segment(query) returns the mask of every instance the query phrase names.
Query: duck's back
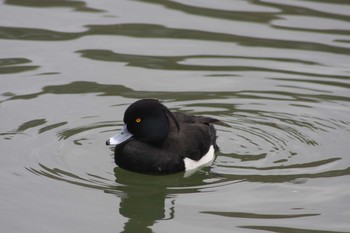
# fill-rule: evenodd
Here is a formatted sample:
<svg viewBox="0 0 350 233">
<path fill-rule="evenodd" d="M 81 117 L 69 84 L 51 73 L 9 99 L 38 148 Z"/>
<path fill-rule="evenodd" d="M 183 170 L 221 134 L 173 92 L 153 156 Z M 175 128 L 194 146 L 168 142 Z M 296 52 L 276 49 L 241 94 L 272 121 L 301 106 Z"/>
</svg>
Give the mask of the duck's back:
<svg viewBox="0 0 350 233">
<path fill-rule="evenodd" d="M 197 116 L 181 113 L 173 113 L 178 122 L 180 127 L 180 131 L 172 130 L 169 136 L 169 146 L 171 147 L 175 145 L 179 148 L 178 151 L 181 151 L 183 157 L 187 157 L 194 160 L 199 160 L 202 156 L 206 154 L 211 146 L 217 147 L 216 144 L 216 132 L 214 126 L 211 124 L 219 121 L 213 118 Z"/>
</svg>

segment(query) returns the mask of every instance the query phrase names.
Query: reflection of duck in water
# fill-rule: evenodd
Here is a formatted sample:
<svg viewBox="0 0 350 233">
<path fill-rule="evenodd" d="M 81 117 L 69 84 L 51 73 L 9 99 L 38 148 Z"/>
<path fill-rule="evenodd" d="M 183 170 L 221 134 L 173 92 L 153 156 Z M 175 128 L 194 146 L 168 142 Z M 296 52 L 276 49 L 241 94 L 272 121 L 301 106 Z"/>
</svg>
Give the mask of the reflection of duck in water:
<svg viewBox="0 0 350 233">
<path fill-rule="evenodd" d="M 207 183 L 206 179 L 214 180 L 212 178 L 217 177 L 206 169 L 200 172 L 196 172 L 189 178 L 184 178 L 183 174 L 179 173 L 166 176 L 161 176 L 147 175 L 131 172 L 117 167 L 114 169 L 117 185 L 112 192 L 116 194 L 120 199 L 119 206 L 119 213 L 127 219 L 124 225 L 123 233 L 148 232 L 153 232 L 152 229 L 158 222 L 174 219 L 176 212 L 176 208 L 175 204 L 176 196 L 181 194 L 201 192 L 201 189 L 204 188 Z"/>
<path fill-rule="evenodd" d="M 120 204 L 119 209 L 119 213 L 125 217 L 129 220 L 124 224 L 124 228 L 123 233 L 135 233 L 140 232 L 144 233 L 149 232 L 153 232 L 151 228 L 156 222 L 160 220 L 164 220 L 166 211 L 165 204 L 166 197 L 164 192 L 146 193 L 140 191 L 139 193 L 133 193 L 126 197 L 122 198 Z"/>
<path fill-rule="evenodd" d="M 125 125 L 119 134 L 109 139 L 105 144 L 112 145 L 116 144 L 115 153 L 115 163 L 122 168 L 140 173 L 165 174 L 195 169 L 204 165 L 209 164 L 214 160 L 214 152 L 216 148 L 216 134 L 213 123 L 221 123 L 217 119 L 206 117 L 195 116 L 182 113 L 173 113 L 158 101 L 153 99 L 144 99 L 136 102 L 129 106 L 125 112 L 124 117 L 124 121 Z"/>
<path fill-rule="evenodd" d="M 168 189 L 167 191 L 168 183 L 165 179 L 167 178 L 176 183 L 176 178 L 172 176 L 168 177 L 160 176 L 151 176 L 128 172 L 117 167 L 115 168 L 116 182 L 122 186 L 118 186 L 118 190 L 117 194 L 120 198 L 119 209 L 120 214 L 128 219 L 125 223 L 123 233 L 148 232 L 153 232 L 151 228 L 157 221 L 164 220 L 172 218 L 173 213 L 170 213 L 174 207 L 174 204 L 169 202 L 174 201 L 173 198 L 167 197 Z"/>
</svg>

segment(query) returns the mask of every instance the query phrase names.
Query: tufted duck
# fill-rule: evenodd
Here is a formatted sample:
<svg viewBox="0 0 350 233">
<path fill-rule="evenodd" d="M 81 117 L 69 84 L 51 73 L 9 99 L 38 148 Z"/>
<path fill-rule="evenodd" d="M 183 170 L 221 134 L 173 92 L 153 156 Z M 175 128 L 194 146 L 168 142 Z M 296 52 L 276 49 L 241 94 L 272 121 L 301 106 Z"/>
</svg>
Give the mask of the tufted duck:
<svg viewBox="0 0 350 233">
<path fill-rule="evenodd" d="M 153 99 L 142 99 L 130 105 L 125 112 L 124 117 L 124 126 L 120 133 L 107 140 L 106 145 L 116 145 L 115 150 L 115 162 L 119 167 L 136 172 L 152 174 L 166 174 L 195 169 L 204 165 L 211 163 L 214 159 L 214 152 L 217 148 L 216 141 L 216 132 L 212 123 L 221 123 L 216 119 L 208 117 L 195 116 L 176 112 L 172 112 L 157 100 Z"/>
</svg>

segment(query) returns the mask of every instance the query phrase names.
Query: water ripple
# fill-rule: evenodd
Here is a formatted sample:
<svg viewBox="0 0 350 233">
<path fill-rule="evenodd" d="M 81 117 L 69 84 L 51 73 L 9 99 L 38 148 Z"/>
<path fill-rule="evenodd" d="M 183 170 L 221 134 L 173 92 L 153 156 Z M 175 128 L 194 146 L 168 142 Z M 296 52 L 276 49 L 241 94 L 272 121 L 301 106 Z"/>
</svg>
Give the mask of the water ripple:
<svg viewBox="0 0 350 233">
<path fill-rule="evenodd" d="M 39 68 L 39 66 L 29 65 L 22 65 L 24 64 L 31 63 L 32 61 L 28 59 L 24 58 L 3 58 L 5 59 L 0 59 L 0 75 L 3 74 L 18 73 L 27 71 L 34 70 Z"/>
<path fill-rule="evenodd" d="M 168 104 L 177 104 L 179 110 L 192 109 L 188 112 L 203 115 L 211 115 L 215 112 L 216 116 L 230 126 L 217 126 L 219 135 L 218 143 L 221 148 L 217 158 L 212 167 L 194 174 L 192 178 L 183 180 L 183 174 L 177 174 L 166 179 L 160 178 L 157 182 L 163 183 L 170 189 L 168 179 L 174 184 L 171 189 L 179 189 L 185 192 L 188 188 L 202 191 L 216 188 L 221 185 L 225 185 L 243 181 L 250 182 L 274 183 L 279 182 L 303 182 L 307 179 L 343 176 L 350 174 L 350 168 L 344 168 L 340 165 L 343 158 L 326 154 L 321 158 L 311 156 L 314 149 L 322 148 L 323 144 L 316 135 L 320 133 L 328 134 L 329 130 L 344 130 L 344 122 L 328 120 L 321 118 L 316 118 L 311 115 L 298 115 L 283 113 L 254 110 L 237 109 L 235 105 L 223 103 L 223 99 L 216 103 L 215 99 L 211 99 L 212 104 L 203 104 L 197 101 L 168 102 Z M 51 123 L 44 119 L 33 120 L 21 124 L 16 131 L 24 133 L 28 130 L 38 128 L 39 135 L 56 134 L 58 141 L 71 141 L 75 150 L 80 151 L 90 144 L 95 144 L 94 139 L 89 136 L 98 133 L 103 134 L 107 138 L 123 124 L 119 121 L 111 121 L 93 122 L 94 117 L 89 117 L 90 123 L 76 125 L 72 127 L 70 122 L 61 122 Z M 93 173 L 87 173 L 80 175 L 58 168 L 52 168 L 40 162 L 39 168 L 30 167 L 26 169 L 37 175 L 40 175 L 86 187 L 104 190 L 112 193 L 119 189 L 112 179 Z M 130 173 L 117 168 L 115 175 L 118 184 L 122 182 L 130 183 Z M 59 153 L 71 153 L 62 147 Z M 135 182 L 139 185 L 137 177 L 141 174 L 135 174 Z M 129 180 L 123 181 L 124 174 Z M 151 182 L 159 178 L 149 178 Z M 126 108 L 121 105 L 117 108 Z M 108 153 L 113 155 L 113 150 Z M 104 147 L 101 141 L 100 147 Z M 228 115 L 233 113 L 234 117 Z M 68 89 L 64 89 L 66 94 Z M 309 151 L 310 155 L 306 155 Z"/>
<path fill-rule="evenodd" d="M 250 218 L 257 219 L 271 219 L 298 218 L 316 216 L 321 214 L 259 214 L 255 213 L 235 212 L 220 212 L 210 211 L 206 211 L 201 213 L 210 214 L 221 216 L 235 218 L 247 218 L 252 219 Z"/>
<path fill-rule="evenodd" d="M 88 7 L 87 8 L 87 4 L 83 1 L 77 1 L 57 0 L 28 0 L 24 1 L 18 0 L 5 0 L 5 3 L 11 5 L 29 7 L 65 7 L 72 8 L 77 11 L 88 12 L 104 12 L 101 10 Z"/>
<path fill-rule="evenodd" d="M 294 233 L 300 232 L 307 233 L 347 233 L 344 231 L 337 231 L 319 230 L 310 229 L 300 228 L 283 227 L 277 226 L 262 226 L 253 225 L 249 226 L 240 226 L 240 228 L 244 229 L 259 230 L 278 233 L 283 233 L 287 232 Z"/>
<path fill-rule="evenodd" d="M 236 43 L 243 46 L 254 47 L 262 47 L 284 49 L 304 50 L 349 55 L 350 48 L 347 47 L 340 43 L 336 45 L 317 42 L 305 41 L 297 39 L 294 40 L 286 39 L 255 37 L 247 35 L 215 32 L 200 30 L 195 30 L 176 28 L 170 28 L 162 25 L 152 24 L 116 24 L 114 25 L 86 25 L 88 31 L 71 33 L 65 32 L 61 32 L 50 30 L 34 28 L 6 27 L 0 27 L 0 39 L 7 39 L 30 40 L 42 41 L 41 40 L 53 41 L 66 40 L 71 40 L 90 35 L 104 35 L 127 36 L 142 38 L 163 38 L 199 40 Z"/>
</svg>

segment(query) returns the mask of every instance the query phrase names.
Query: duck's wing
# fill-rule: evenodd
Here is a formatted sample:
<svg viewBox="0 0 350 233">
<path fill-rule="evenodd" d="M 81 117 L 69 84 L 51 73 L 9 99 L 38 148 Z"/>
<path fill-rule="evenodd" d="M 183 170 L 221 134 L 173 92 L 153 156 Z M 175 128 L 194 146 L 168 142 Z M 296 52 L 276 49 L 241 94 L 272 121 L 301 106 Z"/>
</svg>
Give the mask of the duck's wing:
<svg viewBox="0 0 350 233">
<path fill-rule="evenodd" d="M 178 122 L 180 127 L 179 131 L 172 130 L 168 138 L 168 145 L 171 151 L 178 151 L 180 156 L 184 158 L 189 158 L 196 161 L 200 160 L 204 155 L 206 155 L 212 145 L 216 148 L 216 132 L 214 127 L 212 123 L 219 121 L 213 118 L 207 117 L 199 117 L 188 114 L 180 113 L 172 113 Z"/>
</svg>

